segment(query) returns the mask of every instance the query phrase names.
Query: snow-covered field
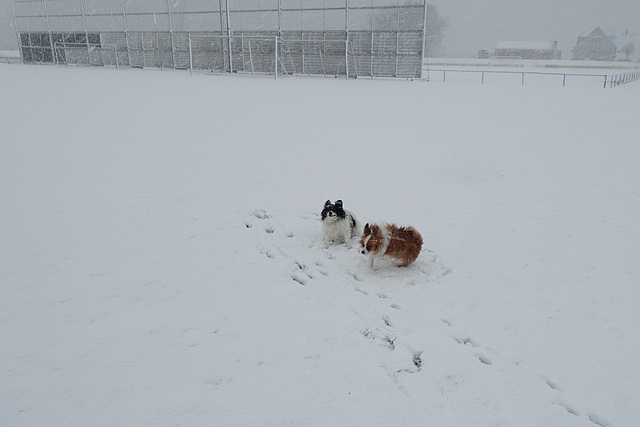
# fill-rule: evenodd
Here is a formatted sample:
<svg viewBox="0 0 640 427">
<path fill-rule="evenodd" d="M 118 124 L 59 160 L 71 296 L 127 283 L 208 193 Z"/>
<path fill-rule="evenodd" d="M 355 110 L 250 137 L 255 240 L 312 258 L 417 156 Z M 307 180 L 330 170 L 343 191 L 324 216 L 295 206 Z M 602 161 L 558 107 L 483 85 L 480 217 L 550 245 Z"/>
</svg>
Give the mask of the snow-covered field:
<svg viewBox="0 0 640 427">
<path fill-rule="evenodd" d="M 246 425 L 373 426 L 635 426 L 640 418 L 640 220 L 640 83 L 617 88 L 498 85 L 300 78 L 279 79 L 189 76 L 186 72 L 64 68 L 0 64 L 0 283 L 0 426 L 229 426 Z M 371 271 L 363 254 L 342 245 L 323 248 L 319 215 L 325 199 L 339 199 L 363 221 L 389 221 L 417 227 L 425 239 L 424 251 L 413 266 Z"/>
</svg>

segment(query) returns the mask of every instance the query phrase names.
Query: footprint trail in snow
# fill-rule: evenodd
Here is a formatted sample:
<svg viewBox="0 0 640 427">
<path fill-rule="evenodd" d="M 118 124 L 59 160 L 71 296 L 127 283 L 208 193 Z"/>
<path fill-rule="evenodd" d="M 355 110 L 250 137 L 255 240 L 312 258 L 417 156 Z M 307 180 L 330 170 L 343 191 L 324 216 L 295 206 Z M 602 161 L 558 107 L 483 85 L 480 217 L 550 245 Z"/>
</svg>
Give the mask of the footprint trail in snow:
<svg viewBox="0 0 640 427">
<path fill-rule="evenodd" d="M 367 258 L 358 251 L 357 238 L 352 239 L 353 248 L 349 250 L 345 245 L 333 245 L 325 249 L 321 228 L 320 216 L 315 213 L 292 214 L 274 213 L 256 209 L 249 214 L 245 222 L 246 229 L 254 235 L 258 252 L 282 272 L 283 282 L 325 290 L 333 299 L 332 304 L 344 304 L 353 315 L 359 325 L 359 335 L 369 343 L 379 362 L 380 366 L 402 393 L 413 399 L 421 400 L 403 384 L 405 375 L 420 372 L 423 366 L 422 356 L 424 349 L 419 345 L 412 344 L 409 336 L 403 333 L 402 325 L 397 325 L 394 317 L 402 310 L 402 304 L 395 301 L 393 292 L 408 288 L 435 285 L 452 270 L 442 264 L 436 253 L 428 249 L 424 249 L 417 261 L 408 267 L 383 266 L 374 273 L 371 269 Z"/>
<path fill-rule="evenodd" d="M 368 259 L 358 251 L 357 238 L 352 239 L 353 247 L 350 251 L 344 244 L 325 248 L 319 214 L 311 212 L 299 213 L 269 212 L 257 208 L 247 215 L 244 226 L 255 242 L 257 254 L 268 263 L 269 269 L 281 272 L 283 285 L 304 286 L 315 292 L 323 292 L 322 296 L 334 305 L 342 304 L 358 325 L 357 335 L 369 344 L 369 351 L 376 359 L 380 368 L 399 391 L 418 405 L 423 401 L 440 402 L 447 412 L 465 409 L 446 406 L 448 396 L 459 395 L 469 388 L 469 381 L 481 382 L 507 399 L 514 397 L 507 389 L 500 390 L 505 372 L 517 381 L 527 383 L 529 387 L 545 388 L 548 404 L 561 408 L 571 417 L 581 418 L 596 426 L 609 426 L 608 422 L 593 411 L 578 409 L 563 393 L 563 388 L 547 376 L 529 372 L 502 356 L 456 327 L 452 321 L 436 316 L 415 315 L 415 310 L 426 310 L 421 301 L 429 295 L 430 289 L 439 286 L 452 269 L 443 264 L 437 253 L 428 247 L 428 237 L 418 260 L 405 269 L 383 264 L 375 273 L 370 268 Z M 490 398 L 474 396 L 478 405 L 487 405 Z M 416 325 L 415 318 L 422 319 L 422 323 Z"/>
</svg>

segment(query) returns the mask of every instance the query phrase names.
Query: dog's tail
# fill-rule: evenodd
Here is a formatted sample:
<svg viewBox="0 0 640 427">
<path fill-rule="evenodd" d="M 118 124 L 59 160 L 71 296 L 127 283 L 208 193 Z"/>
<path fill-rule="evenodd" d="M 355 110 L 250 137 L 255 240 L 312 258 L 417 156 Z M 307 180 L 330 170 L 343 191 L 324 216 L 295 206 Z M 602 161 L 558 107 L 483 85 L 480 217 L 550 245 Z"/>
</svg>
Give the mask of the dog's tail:
<svg viewBox="0 0 640 427">
<path fill-rule="evenodd" d="M 422 247 L 423 243 L 423 239 L 420 233 L 415 229 L 413 229 L 413 241 L 416 246 L 420 248 Z"/>
</svg>

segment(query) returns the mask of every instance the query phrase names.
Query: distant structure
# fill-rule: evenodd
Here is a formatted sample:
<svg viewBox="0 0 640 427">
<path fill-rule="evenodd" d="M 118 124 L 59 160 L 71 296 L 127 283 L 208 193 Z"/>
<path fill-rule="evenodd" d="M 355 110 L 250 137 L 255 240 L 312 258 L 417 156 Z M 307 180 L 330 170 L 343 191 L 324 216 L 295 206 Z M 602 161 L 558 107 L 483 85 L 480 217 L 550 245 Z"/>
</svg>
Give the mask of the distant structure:
<svg viewBox="0 0 640 427">
<path fill-rule="evenodd" d="M 557 48 L 557 41 L 501 41 L 497 43 L 495 51 L 495 57 L 501 58 L 518 59 L 543 59 L 547 60 L 556 59 L 561 59 L 561 53 Z"/>
<path fill-rule="evenodd" d="M 598 27 L 588 35 L 583 37 L 578 37 L 576 46 L 573 50 L 573 60 L 615 61 L 617 50 L 615 45 L 607 35 Z"/>
</svg>

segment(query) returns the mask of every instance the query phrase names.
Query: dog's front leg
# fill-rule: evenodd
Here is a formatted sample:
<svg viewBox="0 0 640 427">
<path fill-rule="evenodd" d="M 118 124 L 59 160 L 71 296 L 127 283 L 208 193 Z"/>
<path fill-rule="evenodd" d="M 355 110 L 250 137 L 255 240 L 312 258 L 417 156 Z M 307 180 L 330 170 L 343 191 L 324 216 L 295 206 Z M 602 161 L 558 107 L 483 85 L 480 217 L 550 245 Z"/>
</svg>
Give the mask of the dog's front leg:
<svg viewBox="0 0 640 427">
<path fill-rule="evenodd" d="M 335 240 L 328 236 L 326 236 L 325 239 L 325 247 L 328 248 L 329 248 L 334 241 Z"/>
<path fill-rule="evenodd" d="M 376 258 L 373 254 L 370 258 L 370 262 L 372 270 L 375 271 L 376 271 L 378 267 L 375 264 L 375 260 Z"/>
</svg>

